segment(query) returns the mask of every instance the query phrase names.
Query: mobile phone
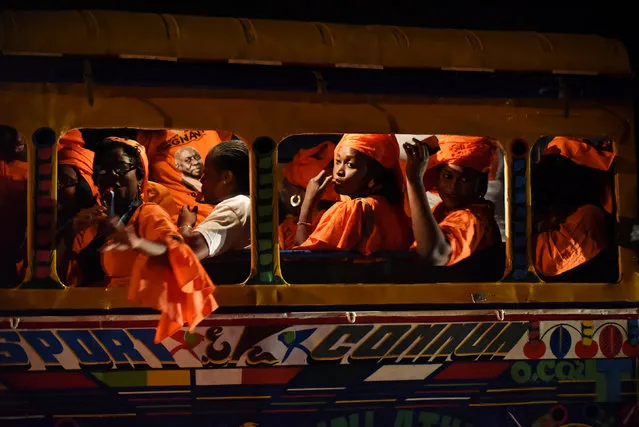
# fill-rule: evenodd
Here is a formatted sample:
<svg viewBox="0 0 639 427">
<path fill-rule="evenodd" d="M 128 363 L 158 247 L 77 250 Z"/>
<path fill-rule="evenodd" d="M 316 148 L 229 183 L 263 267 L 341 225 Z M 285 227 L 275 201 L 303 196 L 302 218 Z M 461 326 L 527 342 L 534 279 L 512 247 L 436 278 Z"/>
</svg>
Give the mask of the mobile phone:
<svg viewBox="0 0 639 427">
<path fill-rule="evenodd" d="M 106 206 L 108 215 L 110 217 L 114 217 L 115 215 L 114 191 L 112 189 L 108 189 L 103 193 L 102 198 L 102 199 Z"/>
</svg>

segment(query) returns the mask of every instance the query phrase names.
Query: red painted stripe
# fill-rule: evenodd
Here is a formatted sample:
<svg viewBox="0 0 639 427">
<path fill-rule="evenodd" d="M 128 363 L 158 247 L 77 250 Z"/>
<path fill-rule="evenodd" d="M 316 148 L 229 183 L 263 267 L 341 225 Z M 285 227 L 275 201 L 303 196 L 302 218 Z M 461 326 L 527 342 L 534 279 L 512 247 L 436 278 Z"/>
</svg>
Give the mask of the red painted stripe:
<svg viewBox="0 0 639 427">
<path fill-rule="evenodd" d="M 10 388 L 22 390 L 64 389 L 83 388 L 98 388 L 97 384 L 86 377 L 83 373 L 77 372 L 35 372 L 31 373 L 0 373 L 0 379 L 5 384 L 10 386 Z"/>
<path fill-rule="evenodd" d="M 453 362 L 435 377 L 436 380 L 469 379 L 485 379 L 494 378 L 498 376 L 511 366 L 511 362 Z"/>
<path fill-rule="evenodd" d="M 55 329 L 59 328 L 74 329 L 128 328 L 156 328 L 158 320 L 129 320 L 111 321 L 103 320 L 72 322 L 73 321 L 43 322 L 28 322 L 28 318 L 23 317 L 24 322 L 20 323 L 20 329 Z M 273 325 L 298 325 L 351 324 L 346 318 L 341 316 L 314 319 L 310 318 L 297 319 L 293 318 L 263 319 L 257 318 L 204 320 L 200 325 L 206 327 L 214 326 Z M 434 316 L 427 316 L 415 317 L 406 315 L 406 317 L 358 316 L 358 321 L 362 323 L 407 324 L 460 322 L 477 322 L 498 321 L 494 315 Z M 540 314 L 538 315 L 508 315 L 507 322 L 538 320 L 587 320 L 608 319 L 621 320 L 638 318 L 636 314 L 581 315 L 549 314 Z M 10 329 L 8 320 L 0 322 L 0 329 Z M 102 316 L 95 316 L 96 320 Z"/>
<path fill-rule="evenodd" d="M 268 413 L 282 413 L 307 412 L 316 412 L 319 410 L 317 409 L 266 409 L 268 410 L 264 410 L 261 412 Z"/>
<path fill-rule="evenodd" d="M 275 367 L 271 368 L 262 368 L 242 369 L 242 385 L 250 384 L 254 385 L 261 384 L 286 384 L 301 371 L 302 368 L 292 367 Z"/>
</svg>

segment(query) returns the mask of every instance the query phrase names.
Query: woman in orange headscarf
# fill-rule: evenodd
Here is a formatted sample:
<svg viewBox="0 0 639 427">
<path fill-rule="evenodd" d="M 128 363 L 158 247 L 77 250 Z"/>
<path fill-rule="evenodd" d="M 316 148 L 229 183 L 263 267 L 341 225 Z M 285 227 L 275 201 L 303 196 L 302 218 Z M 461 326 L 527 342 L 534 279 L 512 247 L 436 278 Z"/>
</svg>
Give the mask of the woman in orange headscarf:
<svg viewBox="0 0 639 427">
<path fill-rule="evenodd" d="M 99 282 L 103 279 L 99 269 L 92 269 L 88 267 L 100 262 L 94 247 L 89 247 L 87 252 L 74 255 L 71 254 L 71 248 L 75 241 L 76 246 L 86 248 L 89 243 L 77 242 L 75 233 L 73 229 L 73 220 L 80 211 L 91 208 L 100 211 L 100 196 L 96 185 L 93 179 L 94 152 L 86 148 L 83 136 L 79 129 L 74 129 L 65 133 L 58 142 L 58 225 L 55 237 L 57 273 L 64 283 L 72 283 L 75 279 L 66 277 L 69 267 L 70 256 L 87 266 L 85 270 L 90 276 L 84 278 L 89 282 Z M 146 196 L 146 201 L 156 203 L 165 209 L 171 215 L 177 214 L 177 209 L 175 203 L 167 189 L 159 184 L 149 181 Z"/>
<path fill-rule="evenodd" d="M 311 219 L 314 208 L 331 181 L 331 176 L 323 171 L 309 181 L 299 217 L 296 239 L 298 245 L 295 249 L 358 251 L 365 255 L 380 251 L 400 251 L 408 249 L 412 240 L 409 224 L 403 209 L 403 177 L 399 163 L 399 148 L 395 135 L 385 134 L 345 134 L 335 149 L 332 179 L 335 191 L 346 199 L 333 205 L 321 218 L 316 228 L 312 231 Z"/>
<path fill-rule="evenodd" d="M 419 255 L 427 259 L 432 266 L 450 266 L 468 258 L 475 253 L 501 243 L 500 231 L 494 217 L 494 204 L 484 199 L 488 186 L 489 172 L 495 172 L 498 164 L 497 147 L 485 138 L 454 135 L 443 135 L 418 143 L 407 142 L 403 145 L 407 155 L 406 175 L 408 199 L 409 199 L 416 249 Z M 437 191 L 442 200 L 431 212 L 426 191 Z M 429 158 L 429 147 L 434 151 L 438 141 L 439 151 Z"/>
<path fill-rule="evenodd" d="M 533 237 L 534 264 L 538 274 L 546 281 L 598 281 L 615 280 L 617 273 L 616 254 L 612 247 L 613 203 L 609 171 L 613 163 L 614 153 L 605 149 L 598 149 L 583 140 L 560 137 L 555 137 L 548 145 L 542 155 L 542 160 L 533 173 L 533 194 L 535 198 L 535 221 L 539 230 Z"/>
<path fill-rule="evenodd" d="M 295 245 L 295 240 L 298 219 L 302 203 L 305 197 L 305 190 L 310 180 L 322 171 L 332 169 L 335 144 L 330 141 L 326 141 L 316 146 L 308 149 L 300 149 L 289 163 L 285 165 L 282 171 L 283 179 L 279 194 L 280 215 L 285 215 L 278 228 L 278 236 L 280 249 L 292 249 Z M 317 211 L 312 214 L 311 224 L 313 228 L 317 226 L 321 217 L 332 204 L 340 200 L 331 182 L 321 196 Z"/>
<path fill-rule="evenodd" d="M 3 228 L 2 244 L 0 246 L 0 288 L 8 288 L 16 286 L 22 280 L 23 272 L 19 272 L 16 265 L 24 259 L 24 248 L 27 223 L 27 183 L 28 169 L 26 159 L 27 150 L 24 138 L 15 128 L 8 126 L 0 126 L 0 216 Z"/>
<path fill-rule="evenodd" d="M 56 247 L 56 264 L 58 274 L 65 283 L 71 254 L 71 250 L 75 237 L 73 230 L 73 219 L 81 211 L 98 205 L 98 190 L 93 180 L 93 167 L 94 153 L 84 147 L 84 141 L 80 130 L 75 129 L 67 132 L 61 137 L 58 143 L 58 205 L 57 228 L 54 243 Z"/>
<path fill-rule="evenodd" d="M 213 295 L 214 286 L 193 252 L 185 243 L 165 210 L 156 204 L 144 201 L 148 190 L 148 162 L 144 148 L 134 141 L 120 138 L 108 138 L 96 145 L 93 177 L 101 194 L 110 194 L 106 208 L 78 218 L 75 227 L 93 235 L 92 241 L 98 241 L 101 252 L 102 264 L 108 287 L 129 286 L 129 298 L 156 309 L 162 312 L 156 336 L 156 343 L 175 333 L 186 323 L 192 328 L 218 307 Z"/>
</svg>

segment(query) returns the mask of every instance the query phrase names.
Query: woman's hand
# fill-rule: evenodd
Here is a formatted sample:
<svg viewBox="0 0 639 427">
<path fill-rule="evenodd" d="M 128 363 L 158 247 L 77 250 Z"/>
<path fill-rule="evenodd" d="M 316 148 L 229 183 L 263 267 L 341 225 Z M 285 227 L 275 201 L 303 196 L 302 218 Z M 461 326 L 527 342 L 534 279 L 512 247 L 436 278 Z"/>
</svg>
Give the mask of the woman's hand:
<svg viewBox="0 0 639 427">
<path fill-rule="evenodd" d="M 315 178 L 310 179 L 307 185 L 303 203 L 307 208 L 311 208 L 317 205 L 332 179 L 332 175 L 326 170 L 322 170 L 319 174 L 314 177 Z"/>
<path fill-rule="evenodd" d="M 106 214 L 106 209 L 99 205 L 95 205 L 95 206 L 81 210 L 73 219 L 73 229 L 74 235 L 96 224 L 101 224 L 105 222 L 108 218 Z"/>
<path fill-rule="evenodd" d="M 188 205 L 184 205 L 181 209 L 177 222 L 178 228 L 187 227 L 193 227 L 197 220 L 198 206 L 194 206 L 191 210 Z"/>
<path fill-rule="evenodd" d="M 407 157 L 406 166 L 406 177 L 409 182 L 420 182 L 423 178 L 423 176 L 428 164 L 429 156 L 428 146 L 425 142 L 419 141 L 414 141 L 412 142 L 404 142 L 403 147 Z"/>
<path fill-rule="evenodd" d="M 108 251 L 113 250 L 122 251 L 132 249 L 137 249 L 140 245 L 142 240 L 136 233 L 132 225 L 124 225 L 119 222 L 119 218 L 112 218 L 109 224 L 108 242 L 103 247 L 100 251 Z"/>
</svg>

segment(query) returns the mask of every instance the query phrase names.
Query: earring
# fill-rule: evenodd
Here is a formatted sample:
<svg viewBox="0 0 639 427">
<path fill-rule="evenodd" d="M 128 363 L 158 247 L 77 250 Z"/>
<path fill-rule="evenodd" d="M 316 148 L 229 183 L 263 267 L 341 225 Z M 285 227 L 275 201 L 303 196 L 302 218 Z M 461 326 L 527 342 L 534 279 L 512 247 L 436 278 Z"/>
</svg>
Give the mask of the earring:
<svg viewBox="0 0 639 427">
<path fill-rule="evenodd" d="M 296 207 L 300 205 L 301 201 L 302 200 L 300 195 L 299 194 L 295 194 L 290 197 L 290 200 L 289 200 L 292 207 Z"/>
<path fill-rule="evenodd" d="M 369 181 L 368 185 L 368 189 L 370 189 L 374 188 L 375 184 L 374 180 L 370 180 L 372 181 Z"/>
</svg>

